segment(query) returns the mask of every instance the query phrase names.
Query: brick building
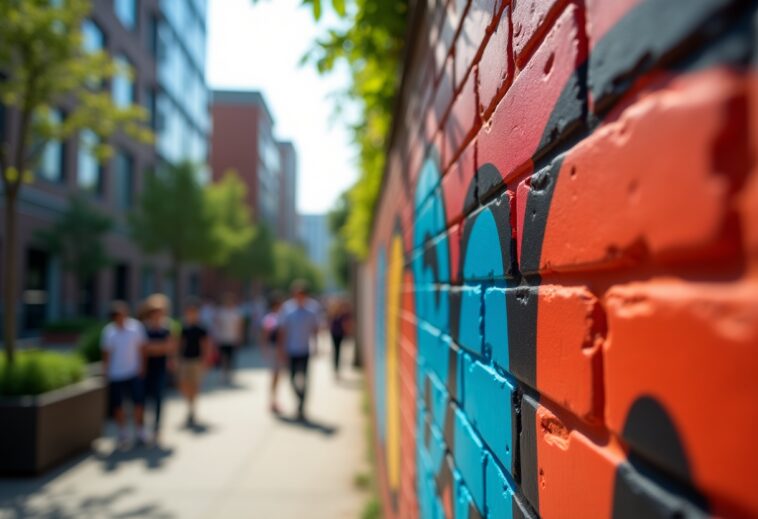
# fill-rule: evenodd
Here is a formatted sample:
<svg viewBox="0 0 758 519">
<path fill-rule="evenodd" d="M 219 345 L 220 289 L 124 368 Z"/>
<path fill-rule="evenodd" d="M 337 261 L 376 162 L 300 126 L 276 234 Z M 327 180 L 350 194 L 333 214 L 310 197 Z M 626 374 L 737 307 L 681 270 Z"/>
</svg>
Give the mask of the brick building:
<svg viewBox="0 0 758 519">
<path fill-rule="evenodd" d="M 128 64 L 134 69 L 134 78 L 116 76 L 109 85 L 116 103 L 127 105 L 137 102 L 149 110 L 156 139 L 155 147 L 140 144 L 123 135 L 113 138 L 114 158 L 100 165 L 79 143 L 94 138 L 87 130 L 64 142 L 50 143 L 39 166 L 35 183 L 22 189 L 19 202 L 19 240 L 17 264 L 19 268 L 19 329 L 25 334 L 36 332 L 45 321 L 82 314 L 103 316 L 111 299 L 118 298 L 133 302 L 156 290 L 172 292 L 168 263 L 164 258 L 144 256 L 127 237 L 126 215 L 136 201 L 145 177 L 163 161 L 192 160 L 200 164 L 207 161 L 207 137 L 209 129 L 208 94 L 205 78 L 206 1 L 115 0 L 94 2 L 91 17 L 83 26 L 84 45 L 91 50 L 104 49 L 118 61 Z M 66 207 L 68 197 L 75 192 L 86 192 L 95 206 L 115 219 L 115 229 L 106 238 L 107 249 L 115 264 L 102 272 L 87 286 L 77 288 L 55 258 L 35 243 L 34 232 L 51 226 Z M 185 294 L 195 292 L 198 285 L 197 272 L 188 269 L 182 281 Z M 84 291 L 81 308 L 73 307 L 78 290 Z M 65 117 L 65 107 L 59 107 L 57 117 Z M 10 111 L 2 117 L 14 117 Z"/>
<path fill-rule="evenodd" d="M 756 3 L 736 0 L 673 1 L 669 0 L 452 0 L 414 2 L 404 71 L 368 259 L 360 274 L 360 322 L 374 404 L 380 489 L 387 517 L 509 518 L 514 517 L 757 517 L 754 464 L 758 451 L 749 433 L 758 422 L 755 348 L 758 343 L 758 53 Z"/>
<path fill-rule="evenodd" d="M 295 201 L 296 195 L 297 163 L 296 153 L 292 143 L 278 143 L 274 136 L 274 119 L 261 93 L 257 91 L 214 90 L 212 105 L 213 131 L 211 145 L 211 166 L 214 180 L 218 180 L 229 170 L 236 170 L 248 188 L 248 203 L 254 221 L 265 225 L 281 239 L 293 240 L 296 217 Z"/>
</svg>

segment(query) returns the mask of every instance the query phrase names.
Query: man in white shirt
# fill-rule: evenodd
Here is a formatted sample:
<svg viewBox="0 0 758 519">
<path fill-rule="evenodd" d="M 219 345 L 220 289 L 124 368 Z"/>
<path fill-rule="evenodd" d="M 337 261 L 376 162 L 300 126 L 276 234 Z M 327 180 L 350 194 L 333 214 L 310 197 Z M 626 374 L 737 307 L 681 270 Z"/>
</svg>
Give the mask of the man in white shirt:
<svg viewBox="0 0 758 519">
<path fill-rule="evenodd" d="M 109 405 L 119 429 L 119 444 L 123 445 L 129 440 L 123 403 L 127 397 L 133 405 L 133 417 L 135 425 L 139 432 L 141 441 L 146 442 L 149 438 L 147 432 L 143 428 L 143 414 L 144 394 L 142 377 L 144 365 L 143 348 L 148 341 L 144 326 L 138 321 L 130 317 L 128 305 L 124 302 L 118 301 L 111 304 L 111 322 L 102 330 L 101 345 L 103 360 L 103 369 L 109 383 Z"/>
<path fill-rule="evenodd" d="M 312 344 L 315 354 L 315 344 L 321 321 L 319 304 L 314 300 L 307 297 L 307 284 L 300 279 L 292 283 L 292 298 L 283 304 L 279 314 L 278 325 L 278 338 L 280 355 L 289 359 L 291 384 L 298 400 L 297 418 L 305 422 L 305 403 L 308 381 L 308 367 Z"/>
<path fill-rule="evenodd" d="M 244 319 L 232 293 L 226 293 L 223 298 L 223 305 L 215 312 L 215 321 L 214 332 L 215 338 L 218 342 L 221 358 L 222 373 L 224 382 L 228 384 L 232 384 L 232 374 L 234 367 L 234 362 L 236 351 L 242 344 L 244 325 Z"/>
</svg>

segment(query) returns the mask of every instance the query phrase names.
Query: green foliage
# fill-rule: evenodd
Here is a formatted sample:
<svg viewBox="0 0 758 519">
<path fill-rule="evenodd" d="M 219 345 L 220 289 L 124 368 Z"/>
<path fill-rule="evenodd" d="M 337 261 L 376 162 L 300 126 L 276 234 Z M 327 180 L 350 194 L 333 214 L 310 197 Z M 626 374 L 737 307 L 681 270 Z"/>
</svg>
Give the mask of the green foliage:
<svg viewBox="0 0 758 519">
<path fill-rule="evenodd" d="M 8 363 L 6 359 L 0 357 L 0 395 L 6 396 L 37 395 L 63 387 L 82 380 L 85 373 L 84 364 L 81 358 L 75 355 L 65 354 L 39 350 L 29 350 L 18 353 L 14 363 Z"/>
<path fill-rule="evenodd" d="M 233 169 L 225 173 L 221 180 L 207 187 L 205 194 L 205 208 L 211 223 L 210 233 L 211 237 L 210 258 L 210 263 L 223 266 L 228 263 L 232 256 L 241 252 L 248 248 L 255 234 L 255 230 L 252 223 L 249 207 L 246 200 L 247 194 L 246 186 Z"/>
<path fill-rule="evenodd" d="M 305 252 L 299 247 L 294 246 L 284 242 L 278 242 L 274 244 L 274 260 L 275 266 L 273 279 L 269 284 L 271 288 L 277 289 L 283 291 L 289 291 L 290 285 L 295 279 L 303 279 L 308 283 L 312 291 L 317 293 L 323 290 L 323 276 L 319 269 L 309 261 Z"/>
<path fill-rule="evenodd" d="M 252 238 L 247 246 L 231 255 L 225 267 L 228 274 L 235 278 L 244 281 L 271 279 L 275 272 L 274 245 L 275 241 L 272 232 L 264 225 L 255 226 Z"/>
<path fill-rule="evenodd" d="M 86 331 L 94 326 L 99 322 L 95 319 L 83 317 L 81 318 L 76 318 L 53 321 L 46 322 L 43 328 L 44 331 L 50 333 L 81 333 Z"/>
<path fill-rule="evenodd" d="M 357 102 L 361 112 L 358 121 L 351 125 L 352 135 L 359 148 L 360 177 L 349 193 L 349 217 L 340 232 L 349 251 L 360 257 L 366 255 L 371 226 L 384 171 L 387 149 L 387 140 L 391 126 L 394 101 L 399 84 L 401 62 L 405 46 L 405 36 L 409 6 L 407 0 L 386 0 L 382 2 L 371 0 L 351 0 L 350 7 L 342 10 L 348 23 L 329 30 L 316 44 L 308 59 L 315 64 L 320 73 L 329 73 L 340 63 L 346 64 L 351 71 L 352 83 L 339 102 L 346 100 Z"/>
<path fill-rule="evenodd" d="M 78 355 L 88 363 L 98 362 L 102 360 L 102 355 L 100 345 L 101 336 L 105 323 L 100 322 L 93 325 L 86 329 L 79 338 L 76 349 Z"/>
<path fill-rule="evenodd" d="M 16 110 L 17 116 L 9 120 L 0 143 L 0 178 L 3 182 L 4 198 L 9 217 L 5 221 L 4 271 L 3 275 L 4 339 L 8 362 L 12 364 L 16 338 L 16 228 L 16 208 L 18 195 L 23 184 L 33 181 L 33 172 L 48 142 L 67 138 L 86 127 L 97 136 L 92 150 L 99 159 L 110 156 L 109 138 L 120 131 L 143 142 L 150 142 L 153 137 L 147 126 L 147 111 L 139 106 L 117 107 L 112 99 L 111 93 L 103 89 L 107 79 L 118 72 L 115 62 L 104 52 L 88 52 L 83 45 L 82 25 L 91 10 L 91 0 L 0 0 L 0 102 Z M 50 117 L 51 110 L 65 105 L 67 114 L 61 121 Z"/>
<path fill-rule="evenodd" d="M 347 248 L 347 243 L 343 234 L 343 230 L 348 220 L 350 207 L 350 201 L 347 194 L 343 194 L 328 215 L 328 225 L 333 238 L 330 245 L 330 266 L 335 279 L 342 287 L 348 287 L 350 282 L 350 264 L 352 260 L 352 254 Z"/>
<path fill-rule="evenodd" d="M 109 264 L 110 260 L 103 242 L 104 235 L 111 229 L 113 224 L 110 218 L 96 209 L 82 195 L 75 195 L 70 198 L 68 207 L 55 224 L 50 228 L 37 233 L 37 238 L 51 253 L 60 257 L 63 268 L 74 274 L 79 282 L 84 282 L 90 279 Z"/>
<path fill-rule="evenodd" d="M 212 257 L 213 237 L 214 233 L 212 217 L 206 209 L 204 190 L 198 179 L 199 175 L 197 166 L 187 161 L 176 165 L 167 165 L 162 170 L 146 175 L 144 187 L 140 195 L 136 209 L 130 216 L 130 225 L 133 238 L 146 253 L 166 253 L 176 262 L 196 261 L 201 262 L 207 261 Z"/>
</svg>

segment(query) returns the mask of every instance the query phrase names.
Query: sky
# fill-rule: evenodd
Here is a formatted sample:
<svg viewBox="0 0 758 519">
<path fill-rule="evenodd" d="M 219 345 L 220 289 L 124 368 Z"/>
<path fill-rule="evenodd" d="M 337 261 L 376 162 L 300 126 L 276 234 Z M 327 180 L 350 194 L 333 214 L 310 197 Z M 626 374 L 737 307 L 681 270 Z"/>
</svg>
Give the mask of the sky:
<svg viewBox="0 0 758 519">
<path fill-rule="evenodd" d="M 209 0 L 207 75 L 211 88 L 255 89 L 262 92 L 275 119 L 274 134 L 278 140 L 293 140 L 298 153 L 299 173 L 297 206 L 300 213 L 320 213 L 328 211 L 340 195 L 357 178 L 356 152 L 344 123 L 334 118 L 334 102 L 329 95 L 348 86 L 349 74 L 345 67 L 328 76 L 319 76 L 312 64 L 299 65 L 301 58 L 311 47 L 317 36 L 337 20 L 332 13 L 326 13 L 318 24 L 314 21 L 310 8 L 301 6 L 300 0 L 217 0 Z"/>
</svg>

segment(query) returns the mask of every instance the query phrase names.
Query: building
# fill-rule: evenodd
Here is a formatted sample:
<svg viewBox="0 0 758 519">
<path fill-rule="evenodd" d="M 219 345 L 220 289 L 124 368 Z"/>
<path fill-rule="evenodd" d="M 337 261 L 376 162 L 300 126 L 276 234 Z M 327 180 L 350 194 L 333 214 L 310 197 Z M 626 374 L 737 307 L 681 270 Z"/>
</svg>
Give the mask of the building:
<svg viewBox="0 0 758 519">
<path fill-rule="evenodd" d="M 81 144 L 95 138 L 91 132 L 83 131 L 76 138 L 49 144 L 39 167 L 36 183 L 23 187 L 19 201 L 18 257 L 19 275 L 19 329 L 24 333 L 34 332 L 46 321 L 74 315 L 104 315 L 109 300 L 117 298 L 134 303 L 147 294 L 157 290 L 173 293 L 165 258 L 146 257 L 127 237 L 126 213 L 133 207 L 145 177 L 164 161 L 191 160 L 198 163 L 206 163 L 209 130 L 208 93 L 205 76 L 206 0 L 115 0 L 94 2 L 92 14 L 83 27 L 84 46 L 92 50 L 106 50 L 116 61 L 132 66 L 134 75 L 115 76 L 109 85 L 115 102 L 122 105 L 141 104 L 149 110 L 156 139 L 155 146 L 141 144 L 123 135 L 113 137 L 114 157 L 106 163 L 99 164 Z M 34 233 L 53 224 L 66 207 L 68 197 L 75 192 L 88 192 L 95 206 L 115 219 L 115 229 L 105 240 L 114 264 L 85 286 L 77 287 L 55 258 L 35 244 Z M 199 273 L 188 270 L 182 280 L 184 294 L 197 292 Z M 55 116 L 65 118 L 65 107 L 60 107 Z M 75 301 L 82 301 L 77 309 Z"/>
<path fill-rule="evenodd" d="M 299 217 L 300 241 L 303 245 L 311 262 L 322 270 L 327 279 L 325 279 L 327 288 L 331 288 L 332 284 L 330 280 L 330 249 L 332 237 L 328 224 L 328 215 L 324 214 L 301 214 Z"/>
<path fill-rule="evenodd" d="M 296 206 L 297 159 L 295 147 L 291 142 L 277 142 L 273 134 L 274 120 L 262 94 L 258 91 L 214 90 L 212 104 L 213 131 L 211 145 L 211 163 L 213 180 L 219 180 L 228 170 L 235 170 L 247 187 L 248 203 L 254 222 L 265 224 L 280 239 L 294 241 L 296 237 Z"/>
<path fill-rule="evenodd" d="M 297 241 L 298 217 L 296 206 L 297 186 L 297 173 L 298 167 L 296 151 L 292 142 L 287 141 L 278 143 L 280 155 L 280 192 L 278 234 L 281 239 L 291 242 Z"/>
</svg>

